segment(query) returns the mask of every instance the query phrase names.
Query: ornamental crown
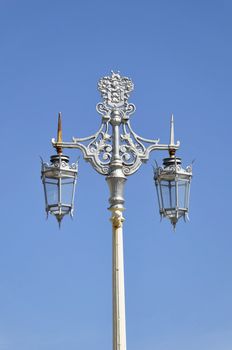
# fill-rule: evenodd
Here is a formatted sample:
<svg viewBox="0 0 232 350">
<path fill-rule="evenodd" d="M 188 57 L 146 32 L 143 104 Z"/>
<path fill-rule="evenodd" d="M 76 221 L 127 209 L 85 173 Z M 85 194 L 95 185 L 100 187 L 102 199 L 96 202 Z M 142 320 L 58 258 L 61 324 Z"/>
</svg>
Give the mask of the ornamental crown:
<svg viewBox="0 0 232 350">
<path fill-rule="evenodd" d="M 127 105 L 127 101 L 129 97 L 130 92 L 133 91 L 134 87 L 132 80 L 127 77 L 123 77 L 118 73 L 114 73 L 112 70 L 112 75 L 110 76 L 106 76 L 100 79 L 98 83 L 98 89 L 100 92 L 105 104 L 110 107 L 120 107 L 124 105 Z"/>
</svg>

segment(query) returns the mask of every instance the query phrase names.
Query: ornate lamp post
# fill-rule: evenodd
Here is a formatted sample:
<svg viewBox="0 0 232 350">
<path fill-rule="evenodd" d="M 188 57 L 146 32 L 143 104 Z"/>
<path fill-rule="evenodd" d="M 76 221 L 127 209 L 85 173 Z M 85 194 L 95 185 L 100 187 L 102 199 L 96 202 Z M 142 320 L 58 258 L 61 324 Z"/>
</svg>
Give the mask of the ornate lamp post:
<svg viewBox="0 0 232 350">
<path fill-rule="evenodd" d="M 164 159 L 164 168 L 156 168 L 154 177 L 157 189 L 160 211 L 161 215 L 170 219 L 174 227 L 181 216 L 186 217 L 188 213 L 188 204 L 190 181 L 192 173 L 190 168 L 183 170 L 180 165 L 180 158 L 175 158 L 175 153 L 179 146 L 179 142 L 174 143 L 174 122 L 172 116 L 171 125 L 171 136 L 169 144 L 160 144 L 159 139 L 153 140 L 141 137 L 132 130 L 130 123 L 130 115 L 135 112 L 135 106 L 128 102 L 129 95 L 133 90 L 134 86 L 130 78 L 122 77 L 119 73 L 112 72 L 111 76 L 102 77 L 97 85 L 104 101 L 97 104 L 97 111 L 103 116 L 100 128 L 95 134 L 84 138 L 73 138 L 71 142 L 63 142 L 61 135 L 61 119 L 59 114 L 58 139 L 52 139 L 52 144 L 56 148 L 58 155 L 51 157 L 51 164 L 42 163 L 42 179 L 45 191 L 46 213 L 54 214 L 60 224 L 64 215 L 73 213 L 73 205 L 74 191 L 77 174 L 77 165 L 69 165 L 69 157 L 62 155 L 62 148 L 78 149 L 82 151 L 84 159 L 91 164 L 97 172 L 105 177 L 109 186 L 110 194 L 109 200 L 111 215 L 113 240 L 113 262 L 112 266 L 113 282 L 113 350 L 126 350 L 125 298 L 124 279 L 123 244 L 123 236 L 124 186 L 128 176 L 134 174 L 149 158 L 150 152 L 156 150 L 169 150 L 169 158 Z M 69 194 L 67 202 L 63 202 L 64 195 L 67 199 L 67 192 L 66 181 L 69 186 Z M 49 196 L 48 187 L 53 186 Z M 167 201 L 164 192 L 168 192 Z"/>
</svg>

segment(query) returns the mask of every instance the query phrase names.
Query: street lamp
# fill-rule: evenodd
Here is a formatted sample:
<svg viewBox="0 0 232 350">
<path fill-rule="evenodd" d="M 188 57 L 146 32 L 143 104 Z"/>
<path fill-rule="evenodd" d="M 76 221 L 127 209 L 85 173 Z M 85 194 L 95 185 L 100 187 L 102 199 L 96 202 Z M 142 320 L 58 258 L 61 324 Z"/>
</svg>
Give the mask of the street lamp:
<svg viewBox="0 0 232 350">
<path fill-rule="evenodd" d="M 62 220 L 65 215 L 69 214 L 73 217 L 74 203 L 74 198 L 75 190 L 78 168 L 78 163 L 69 165 L 69 157 L 62 154 L 62 147 L 56 147 L 57 151 L 57 155 L 52 155 L 50 159 L 50 164 L 46 163 L 42 161 L 42 165 L 41 176 L 44 187 L 45 201 L 45 206 L 47 217 L 49 213 L 54 215 L 57 219 L 60 226 Z M 59 112 L 58 127 L 58 134 L 57 136 L 58 142 L 62 142 L 61 114 Z"/>
<path fill-rule="evenodd" d="M 172 114 L 171 121 L 171 131 L 169 149 L 169 158 L 163 158 L 163 167 L 159 167 L 157 166 L 154 170 L 154 178 L 157 191 L 158 200 L 160 212 L 161 217 L 167 217 L 171 222 L 175 230 L 176 223 L 182 216 L 185 221 L 188 216 L 189 204 L 190 184 L 192 176 L 192 167 L 188 166 L 185 170 L 181 166 L 181 158 L 177 158 L 175 155 L 174 140 L 174 119 Z"/>
<path fill-rule="evenodd" d="M 126 350 L 125 298 L 124 279 L 123 244 L 123 235 L 124 187 L 127 177 L 135 173 L 149 158 L 150 152 L 156 150 L 169 150 L 169 158 L 164 159 L 164 168 L 156 167 L 154 177 L 157 189 L 160 211 L 161 215 L 170 219 L 174 227 L 181 216 L 187 217 L 188 211 L 188 206 L 190 179 L 192 174 L 191 169 L 185 171 L 180 165 L 180 158 L 175 158 L 175 153 L 179 146 L 179 142 L 174 143 L 174 121 L 172 116 L 171 123 L 171 135 L 169 144 L 160 144 L 158 139 L 146 139 L 136 134 L 130 126 L 130 117 L 135 111 L 135 105 L 128 102 L 128 98 L 134 87 L 132 80 L 117 73 L 112 72 L 111 76 L 106 76 L 99 80 L 98 87 L 103 101 L 97 104 L 97 111 L 102 117 L 100 128 L 95 134 L 84 138 L 73 137 L 72 142 L 63 142 L 61 132 L 61 115 L 59 115 L 58 134 L 57 140 L 52 139 L 52 143 L 57 151 L 57 155 L 51 157 L 51 164 L 42 163 L 42 179 L 45 191 L 46 213 L 54 214 L 60 224 L 64 215 L 73 213 L 73 204 L 74 192 L 77 174 L 77 165 L 70 166 L 68 157 L 62 154 L 62 148 L 80 149 L 84 158 L 99 174 L 104 175 L 109 186 L 110 194 L 109 202 L 111 214 L 113 241 L 113 262 L 112 266 L 113 284 L 113 350 Z M 66 189 L 66 180 L 71 189 L 69 199 L 65 201 L 62 195 Z M 52 186 L 51 195 L 53 200 L 49 201 L 48 189 Z"/>
</svg>

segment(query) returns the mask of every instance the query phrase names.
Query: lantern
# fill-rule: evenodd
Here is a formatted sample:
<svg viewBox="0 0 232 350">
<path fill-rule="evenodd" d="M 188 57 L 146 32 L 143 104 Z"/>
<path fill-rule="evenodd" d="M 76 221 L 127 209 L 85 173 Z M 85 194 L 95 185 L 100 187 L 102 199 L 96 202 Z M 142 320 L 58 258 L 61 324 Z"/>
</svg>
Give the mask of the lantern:
<svg viewBox="0 0 232 350">
<path fill-rule="evenodd" d="M 184 219 L 188 218 L 189 205 L 190 183 L 192 176 L 192 167 L 188 166 L 185 170 L 181 166 L 181 159 L 174 156 L 174 155 L 169 158 L 165 158 L 163 161 L 163 167 L 156 167 L 154 170 L 154 178 L 157 191 L 158 200 L 159 204 L 159 208 L 161 217 L 167 217 L 175 228 L 177 222 L 182 216 Z"/>
<path fill-rule="evenodd" d="M 67 156 L 58 154 L 51 156 L 50 164 L 42 162 L 42 167 L 41 176 L 44 187 L 45 201 L 45 207 L 47 214 L 51 214 L 55 215 L 60 225 L 62 219 L 65 215 L 69 214 L 73 217 L 74 203 L 74 198 L 76 182 L 78 170 L 78 164 L 76 163 L 69 165 L 69 157 Z"/>
<path fill-rule="evenodd" d="M 47 215 L 52 213 L 56 217 L 60 226 L 62 220 L 65 215 L 69 214 L 73 217 L 74 205 L 74 199 L 76 183 L 78 171 L 78 163 L 69 164 L 69 157 L 62 154 L 62 132 L 61 113 L 59 113 L 58 120 L 57 142 L 60 145 L 56 146 L 57 154 L 50 157 L 50 164 L 42 162 L 41 176 L 44 188 L 45 200 L 45 207 Z"/>
</svg>

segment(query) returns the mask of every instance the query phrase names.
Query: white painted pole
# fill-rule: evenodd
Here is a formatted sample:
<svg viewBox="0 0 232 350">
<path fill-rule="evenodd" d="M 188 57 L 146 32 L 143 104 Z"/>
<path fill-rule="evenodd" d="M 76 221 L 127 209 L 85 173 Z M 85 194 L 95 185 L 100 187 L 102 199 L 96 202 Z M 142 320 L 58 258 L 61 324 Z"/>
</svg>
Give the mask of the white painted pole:
<svg viewBox="0 0 232 350">
<path fill-rule="evenodd" d="M 112 264 L 113 292 L 113 350 L 126 350 L 126 331 L 125 308 L 125 297 L 124 274 L 124 269 L 123 246 L 123 223 L 124 219 L 121 210 L 112 210 L 111 208 L 112 212 L 112 233 L 113 235 L 112 240 L 113 250 L 112 254 L 113 260 Z"/>
</svg>

